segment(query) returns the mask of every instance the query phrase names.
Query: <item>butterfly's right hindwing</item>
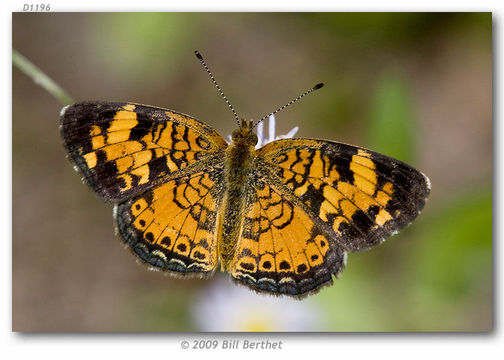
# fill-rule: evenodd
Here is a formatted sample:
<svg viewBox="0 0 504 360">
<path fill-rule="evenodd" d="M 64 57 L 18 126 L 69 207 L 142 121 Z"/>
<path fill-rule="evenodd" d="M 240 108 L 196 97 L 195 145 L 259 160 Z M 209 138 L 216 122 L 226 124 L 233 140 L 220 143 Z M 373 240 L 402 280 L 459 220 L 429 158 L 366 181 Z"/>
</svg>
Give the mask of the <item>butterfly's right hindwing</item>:
<svg viewBox="0 0 504 360">
<path fill-rule="evenodd" d="M 61 134 L 70 159 L 84 176 L 84 181 L 104 200 L 115 202 L 124 200 L 156 185 L 164 178 L 183 172 L 201 160 L 221 152 L 227 145 L 220 135 L 208 126 L 191 117 L 168 110 L 144 105 L 125 103 L 91 102 L 75 103 L 63 109 L 61 116 Z"/>
<path fill-rule="evenodd" d="M 332 284 L 332 275 L 339 275 L 345 265 L 345 250 L 338 246 L 332 246 L 328 237 L 316 223 L 297 202 L 269 181 L 259 170 L 251 176 L 252 180 L 248 186 L 247 205 L 230 273 L 234 280 L 250 287 L 257 291 L 291 296 L 299 298 L 307 294 L 318 291 L 321 287 Z"/>
</svg>

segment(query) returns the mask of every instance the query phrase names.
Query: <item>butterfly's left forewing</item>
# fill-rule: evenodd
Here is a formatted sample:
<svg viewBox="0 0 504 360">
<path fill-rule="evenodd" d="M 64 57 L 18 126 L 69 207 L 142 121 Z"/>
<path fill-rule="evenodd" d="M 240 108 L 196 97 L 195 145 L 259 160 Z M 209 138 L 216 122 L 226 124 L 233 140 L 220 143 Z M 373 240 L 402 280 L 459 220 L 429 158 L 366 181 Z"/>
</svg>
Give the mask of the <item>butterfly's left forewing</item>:
<svg viewBox="0 0 504 360">
<path fill-rule="evenodd" d="M 104 200 L 115 202 L 122 201 L 160 183 L 163 179 L 189 173 L 196 167 L 200 161 L 222 153 L 227 144 L 217 132 L 203 123 L 189 116 L 165 109 L 138 104 L 105 102 L 83 102 L 64 107 L 61 116 L 61 134 L 69 157 L 84 177 L 84 181 Z"/>
</svg>

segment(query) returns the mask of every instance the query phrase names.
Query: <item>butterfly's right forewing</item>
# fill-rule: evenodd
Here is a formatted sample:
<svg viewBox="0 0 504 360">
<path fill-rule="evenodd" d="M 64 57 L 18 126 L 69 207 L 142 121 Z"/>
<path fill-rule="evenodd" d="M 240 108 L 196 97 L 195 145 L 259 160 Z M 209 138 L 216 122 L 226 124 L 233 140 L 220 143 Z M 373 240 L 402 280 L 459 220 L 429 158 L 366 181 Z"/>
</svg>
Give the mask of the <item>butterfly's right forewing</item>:
<svg viewBox="0 0 504 360">
<path fill-rule="evenodd" d="M 333 239 L 334 246 L 338 246 L 347 251 L 355 251 L 364 250 L 376 245 L 413 221 L 423 208 L 430 190 L 429 179 L 423 174 L 405 163 L 375 152 L 355 146 L 323 140 L 293 139 L 286 139 L 273 142 L 258 150 L 259 159 L 270 169 L 271 178 L 283 188 L 283 192 L 299 202 L 324 232 Z"/>
</svg>

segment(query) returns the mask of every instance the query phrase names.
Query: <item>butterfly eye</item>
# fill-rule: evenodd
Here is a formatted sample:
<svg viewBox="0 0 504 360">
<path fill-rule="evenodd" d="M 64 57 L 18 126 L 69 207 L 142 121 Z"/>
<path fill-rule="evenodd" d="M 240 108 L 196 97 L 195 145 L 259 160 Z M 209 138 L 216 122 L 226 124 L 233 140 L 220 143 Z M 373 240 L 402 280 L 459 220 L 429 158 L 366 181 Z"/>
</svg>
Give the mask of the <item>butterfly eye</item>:
<svg viewBox="0 0 504 360">
<path fill-rule="evenodd" d="M 258 138 L 256 134 L 252 133 L 250 137 L 249 138 L 250 144 L 252 145 L 256 145 L 258 142 Z"/>
<path fill-rule="evenodd" d="M 239 140 L 240 138 L 240 134 L 236 131 L 232 133 L 232 140 L 235 142 Z"/>
</svg>

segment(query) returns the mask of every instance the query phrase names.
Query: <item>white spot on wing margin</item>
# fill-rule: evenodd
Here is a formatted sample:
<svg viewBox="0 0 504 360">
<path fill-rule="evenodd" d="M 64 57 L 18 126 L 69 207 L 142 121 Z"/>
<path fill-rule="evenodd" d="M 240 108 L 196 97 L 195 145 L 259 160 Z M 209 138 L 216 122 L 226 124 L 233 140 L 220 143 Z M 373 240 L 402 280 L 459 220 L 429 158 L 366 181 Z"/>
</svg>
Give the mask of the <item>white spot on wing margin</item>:
<svg viewBox="0 0 504 360">
<path fill-rule="evenodd" d="M 60 117 L 63 117 L 66 111 L 71 105 L 67 105 L 63 107 L 60 111 Z"/>
</svg>

